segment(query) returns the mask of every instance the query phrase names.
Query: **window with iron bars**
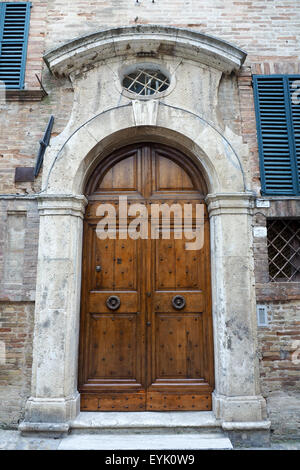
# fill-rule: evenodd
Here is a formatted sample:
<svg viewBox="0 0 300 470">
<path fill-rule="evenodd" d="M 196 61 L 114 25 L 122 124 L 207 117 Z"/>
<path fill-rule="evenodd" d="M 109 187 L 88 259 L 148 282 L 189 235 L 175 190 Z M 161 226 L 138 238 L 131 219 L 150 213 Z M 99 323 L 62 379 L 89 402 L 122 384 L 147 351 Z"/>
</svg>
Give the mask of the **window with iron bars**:
<svg viewBox="0 0 300 470">
<path fill-rule="evenodd" d="M 300 282 L 300 219 L 271 219 L 267 221 L 267 236 L 268 252 L 269 274 L 269 278 L 271 282 Z"/>
<path fill-rule="evenodd" d="M 163 92 L 169 87 L 170 83 L 169 79 L 159 70 L 145 69 L 143 68 L 126 75 L 123 80 L 123 87 L 129 92 L 141 97 L 145 96 L 152 95 Z"/>
</svg>

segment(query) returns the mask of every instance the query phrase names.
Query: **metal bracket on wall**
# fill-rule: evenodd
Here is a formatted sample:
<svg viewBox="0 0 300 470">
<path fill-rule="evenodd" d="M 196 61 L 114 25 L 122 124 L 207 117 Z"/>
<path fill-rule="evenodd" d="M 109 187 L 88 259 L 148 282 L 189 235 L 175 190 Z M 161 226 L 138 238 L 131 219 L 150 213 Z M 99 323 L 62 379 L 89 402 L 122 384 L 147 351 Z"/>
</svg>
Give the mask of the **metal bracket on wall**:
<svg viewBox="0 0 300 470">
<path fill-rule="evenodd" d="M 39 77 L 38 74 L 35 74 L 36 77 L 40 85 L 42 91 L 44 95 L 44 97 L 48 96 L 48 94 L 43 85 L 42 81 Z"/>
<path fill-rule="evenodd" d="M 35 178 L 38 176 L 41 166 L 42 166 L 45 152 L 50 142 L 51 133 L 53 128 L 54 120 L 54 116 L 51 116 L 48 124 L 43 138 L 40 142 L 40 147 L 36 162 L 34 174 Z"/>
<path fill-rule="evenodd" d="M 17 167 L 15 170 L 15 182 L 33 182 L 35 178 L 39 175 L 40 170 L 43 163 L 44 156 L 46 149 L 49 145 L 54 122 L 54 116 L 51 116 L 48 124 L 43 138 L 40 142 L 40 146 L 38 154 L 36 161 L 35 167 Z"/>
</svg>

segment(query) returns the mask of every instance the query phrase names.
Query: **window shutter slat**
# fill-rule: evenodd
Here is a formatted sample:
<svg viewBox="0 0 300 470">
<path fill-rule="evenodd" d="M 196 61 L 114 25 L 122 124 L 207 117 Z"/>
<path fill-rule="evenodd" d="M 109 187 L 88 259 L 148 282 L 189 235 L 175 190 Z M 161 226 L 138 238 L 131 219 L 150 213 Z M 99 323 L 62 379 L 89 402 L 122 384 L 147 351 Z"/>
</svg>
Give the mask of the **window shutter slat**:
<svg viewBox="0 0 300 470">
<path fill-rule="evenodd" d="M 293 130 L 294 138 L 294 147 L 296 159 L 298 187 L 298 190 L 300 190 L 300 77 L 297 79 L 293 78 L 289 78 L 288 82 L 290 99 L 291 113 L 291 118 Z"/>
<path fill-rule="evenodd" d="M 262 189 L 262 193 L 268 195 L 285 195 L 298 194 L 299 189 L 298 184 L 300 172 L 296 175 L 295 158 L 295 150 L 294 141 L 296 140 L 296 147 L 300 153 L 300 118 L 299 107 L 293 111 L 291 117 L 290 106 L 290 96 L 288 93 L 286 76 L 254 76 L 254 90 L 260 162 Z M 294 136 L 291 118 L 298 134 Z M 300 163 L 300 155 L 298 152 L 298 166 Z"/>
<path fill-rule="evenodd" d="M 11 89 L 22 89 L 24 85 L 25 68 L 27 51 L 27 45 L 29 28 L 30 12 L 31 2 L 21 2 L 17 3 L 13 2 L 11 3 L 2 3 L 0 11 L 0 80 L 5 83 L 6 88 Z"/>
</svg>

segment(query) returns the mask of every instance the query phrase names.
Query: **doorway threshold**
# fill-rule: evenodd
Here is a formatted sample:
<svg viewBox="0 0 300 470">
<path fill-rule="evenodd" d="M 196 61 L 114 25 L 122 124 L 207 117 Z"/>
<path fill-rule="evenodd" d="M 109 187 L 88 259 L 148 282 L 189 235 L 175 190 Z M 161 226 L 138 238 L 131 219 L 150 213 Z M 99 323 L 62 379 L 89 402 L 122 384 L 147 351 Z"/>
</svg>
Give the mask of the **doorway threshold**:
<svg viewBox="0 0 300 470">
<path fill-rule="evenodd" d="M 230 440 L 224 433 L 219 422 L 212 412 L 178 411 L 174 412 L 81 412 L 77 418 L 70 423 L 70 435 L 63 440 L 59 448 L 63 450 L 70 449 L 77 449 L 92 450 L 96 449 L 107 450 L 117 450 L 133 449 L 137 450 L 158 449 L 167 450 L 172 449 L 193 450 L 208 449 L 216 449 L 229 450 L 233 448 Z"/>
<path fill-rule="evenodd" d="M 214 431 L 221 430 L 221 424 L 215 417 L 213 412 L 182 411 L 168 412 L 81 412 L 76 419 L 70 423 L 70 430 L 77 433 L 84 432 L 120 432 L 124 431 L 141 432 L 165 431 L 177 433 L 184 432 L 200 432 L 206 430 Z"/>
</svg>

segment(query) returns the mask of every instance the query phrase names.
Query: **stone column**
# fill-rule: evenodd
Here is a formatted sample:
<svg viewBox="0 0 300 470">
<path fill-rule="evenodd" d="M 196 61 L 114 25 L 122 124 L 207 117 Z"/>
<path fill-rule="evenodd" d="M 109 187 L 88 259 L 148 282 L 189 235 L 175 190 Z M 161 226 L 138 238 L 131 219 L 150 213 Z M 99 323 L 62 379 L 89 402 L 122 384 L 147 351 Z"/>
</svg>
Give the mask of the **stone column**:
<svg viewBox="0 0 300 470">
<path fill-rule="evenodd" d="M 20 431 L 37 431 L 50 430 L 60 432 L 68 431 L 68 422 L 79 413 L 79 396 L 77 388 L 78 349 L 80 306 L 81 274 L 82 240 L 82 232 L 84 208 L 87 202 L 84 196 L 45 195 L 39 198 L 40 226 L 37 280 L 33 358 L 32 395 L 28 400 L 26 405 L 25 420 L 20 426 Z"/>
<path fill-rule="evenodd" d="M 252 229 L 252 194 L 242 193 L 240 194 L 211 194 L 207 196 L 208 210 L 210 215 L 211 231 L 212 282 L 216 386 L 213 399 L 213 406 L 216 417 L 222 421 L 223 428 L 228 430 L 239 429 L 239 423 L 243 423 L 240 428 L 247 428 L 246 423 L 260 422 L 263 429 L 270 424 L 262 421 L 265 419 L 265 401 L 260 394 L 258 365 L 255 290 L 253 250 Z M 257 424 L 252 427 L 260 428 Z"/>
</svg>

